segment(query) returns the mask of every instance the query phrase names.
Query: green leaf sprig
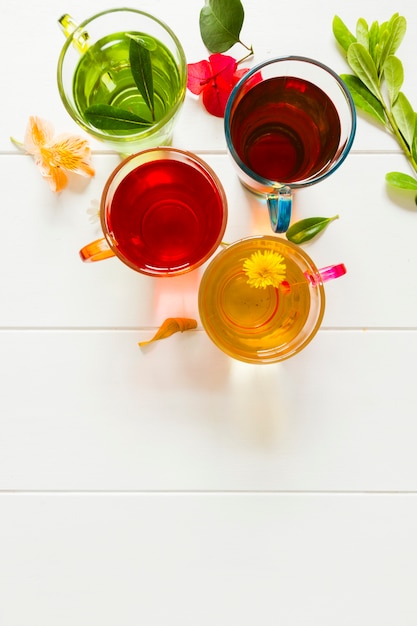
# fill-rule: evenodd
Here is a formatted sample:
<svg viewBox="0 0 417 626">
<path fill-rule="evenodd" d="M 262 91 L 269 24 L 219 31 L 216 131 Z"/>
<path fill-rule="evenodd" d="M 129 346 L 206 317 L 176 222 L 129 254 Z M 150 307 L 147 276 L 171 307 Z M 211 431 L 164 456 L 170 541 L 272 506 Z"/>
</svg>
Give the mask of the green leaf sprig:
<svg viewBox="0 0 417 626">
<path fill-rule="evenodd" d="M 401 89 L 404 81 L 404 71 L 402 63 L 396 54 L 406 32 L 406 19 L 396 12 L 389 20 L 380 24 L 376 20 L 369 26 L 363 18 L 359 18 L 356 25 L 356 31 L 354 35 L 338 16 L 334 17 L 332 26 L 334 35 L 345 54 L 347 62 L 354 74 L 340 74 L 351 93 L 356 107 L 369 115 L 386 128 L 396 139 L 412 168 L 415 177 L 399 172 L 386 173 L 386 182 L 393 187 L 417 191 L 417 114 Z"/>
<path fill-rule="evenodd" d="M 155 48 L 155 43 L 152 39 L 138 36 L 128 33 L 127 34 L 130 39 L 129 50 L 129 59 L 132 75 L 136 85 L 146 104 L 151 114 L 151 120 L 145 119 L 124 108 L 105 104 L 92 105 L 84 111 L 84 115 L 88 122 L 100 130 L 122 130 L 133 131 L 142 129 L 151 126 L 155 120 L 154 96 L 153 81 L 152 64 L 150 52 Z"/>
<path fill-rule="evenodd" d="M 209 51 L 213 53 L 224 53 L 237 43 L 241 44 L 249 53 L 240 62 L 252 55 L 254 49 L 241 41 L 240 35 L 244 20 L 244 9 L 240 0 L 207 0 L 205 6 L 201 9 L 199 19 L 200 33 L 204 44 Z"/>
</svg>

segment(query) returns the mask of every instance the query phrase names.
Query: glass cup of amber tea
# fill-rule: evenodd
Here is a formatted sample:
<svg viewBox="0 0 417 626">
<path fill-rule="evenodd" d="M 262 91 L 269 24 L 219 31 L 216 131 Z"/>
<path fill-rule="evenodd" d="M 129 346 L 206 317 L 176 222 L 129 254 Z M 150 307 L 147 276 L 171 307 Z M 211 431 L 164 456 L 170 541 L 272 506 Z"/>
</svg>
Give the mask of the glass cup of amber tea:
<svg viewBox="0 0 417 626">
<path fill-rule="evenodd" d="M 237 169 L 240 180 L 250 191 L 266 196 L 272 231 L 285 232 L 290 224 L 293 191 L 319 182 L 334 172 L 341 164 L 349 153 L 356 132 L 356 113 L 352 98 L 345 84 L 333 70 L 319 62 L 305 57 L 289 56 L 268 60 L 257 65 L 244 75 L 234 88 L 228 100 L 225 113 L 225 132 L 228 149 Z"/>
<path fill-rule="evenodd" d="M 323 283 L 347 273 L 344 264 L 332 265 L 319 270 L 303 249 L 281 237 L 272 235 L 249 237 L 228 245 L 210 261 L 201 279 L 198 297 L 199 314 L 203 327 L 214 344 L 227 355 L 241 361 L 256 364 L 279 362 L 296 355 L 310 343 L 320 327 L 325 309 L 325 293 Z"/>
<path fill-rule="evenodd" d="M 201 159 L 192 153 L 169 147 L 159 147 L 146 150 L 127 157 L 112 172 L 103 189 L 100 207 L 100 217 L 103 237 L 84 246 L 80 252 L 81 259 L 86 262 L 97 261 L 116 256 L 127 266 L 143 274 L 156 277 L 174 276 L 188 272 L 202 265 L 219 247 L 226 227 L 228 210 L 226 197 L 222 184 L 213 170 Z"/>
<path fill-rule="evenodd" d="M 77 124 L 96 139 L 105 141 L 108 146 L 125 155 L 159 145 L 169 145 L 172 141 L 174 122 L 185 98 L 187 74 L 186 58 L 181 44 L 170 28 L 160 20 L 139 10 L 124 8 L 116 8 L 96 14 L 77 25 L 67 13 L 60 18 L 59 24 L 67 38 L 58 59 L 57 77 L 59 92 L 66 110 Z"/>
</svg>

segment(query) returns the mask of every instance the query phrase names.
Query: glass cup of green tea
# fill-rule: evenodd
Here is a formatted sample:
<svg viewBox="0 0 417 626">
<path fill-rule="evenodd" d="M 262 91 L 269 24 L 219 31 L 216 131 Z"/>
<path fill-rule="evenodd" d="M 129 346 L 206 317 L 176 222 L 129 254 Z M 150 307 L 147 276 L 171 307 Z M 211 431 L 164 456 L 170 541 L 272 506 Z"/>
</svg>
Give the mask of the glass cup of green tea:
<svg viewBox="0 0 417 626">
<path fill-rule="evenodd" d="M 74 121 L 88 133 L 123 155 L 129 154 L 160 145 L 171 145 L 175 121 L 185 98 L 187 74 L 186 58 L 181 44 L 170 28 L 160 20 L 139 10 L 124 8 L 116 8 L 96 14 L 77 25 L 67 13 L 60 18 L 59 23 L 67 38 L 59 57 L 57 72 L 58 89 L 64 106 Z"/>
<path fill-rule="evenodd" d="M 282 233 L 288 229 L 291 218 L 293 191 L 319 182 L 334 172 L 347 157 L 354 139 L 356 128 L 356 111 L 351 95 L 345 84 L 333 70 L 319 62 L 305 57 L 288 56 L 268 60 L 254 67 L 244 75 L 234 88 L 227 103 L 225 114 L 225 132 L 228 150 L 236 167 L 238 175 L 243 185 L 253 192 L 266 197 L 272 231 Z"/>
<path fill-rule="evenodd" d="M 81 260 L 88 262 L 117 257 L 127 266 L 143 274 L 155 277 L 177 276 L 195 269 L 208 260 L 219 247 L 226 227 L 228 211 L 226 195 L 218 177 L 209 165 L 192 153 L 169 147 L 157 147 L 127 156 L 110 175 L 103 189 L 100 206 L 100 219 L 104 237 L 90 243 L 83 247 L 80 252 Z"/>
<path fill-rule="evenodd" d="M 212 259 L 206 268 L 200 283 L 198 298 L 199 314 L 203 327 L 214 344 L 227 355 L 241 361 L 256 364 L 279 362 L 296 355 L 307 346 L 319 330 L 325 310 L 325 293 L 323 283 L 347 273 L 344 264 L 332 265 L 319 270 L 303 249 L 281 237 L 272 235 L 245 238 L 227 246 Z"/>
</svg>

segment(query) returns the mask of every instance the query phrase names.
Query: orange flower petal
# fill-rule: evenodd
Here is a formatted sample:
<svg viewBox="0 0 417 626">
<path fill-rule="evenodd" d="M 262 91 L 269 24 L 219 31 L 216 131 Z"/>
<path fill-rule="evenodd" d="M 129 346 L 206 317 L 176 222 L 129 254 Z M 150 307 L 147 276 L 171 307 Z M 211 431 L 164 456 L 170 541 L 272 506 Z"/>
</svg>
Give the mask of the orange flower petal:
<svg viewBox="0 0 417 626">
<path fill-rule="evenodd" d="M 75 135 L 63 134 L 54 139 L 54 130 L 52 124 L 36 116 L 30 116 L 23 145 L 26 152 L 34 157 L 36 165 L 40 168 L 42 176 L 47 179 L 52 189 L 57 192 L 61 191 L 68 183 L 67 171 L 86 176 L 93 176 L 95 171 L 91 164 L 91 151 L 87 139 Z"/>
<path fill-rule="evenodd" d="M 68 182 L 68 178 L 65 172 L 62 168 L 51 168 L 50 177 L 48 177 L 48 181 L 52 189 L 57 193 L 61 191 L 66 187 Z"/>
<path fill-rule="evenodd" d="M 140 347 L 147 345 L 155 341 L 163 339 L 168 337 L 177 332 L 182 332 L 193 329 L 197 328 L 197 321 L 193 319 L 189 318 L 167 318 L 162 324 L 155 334 L 150 340 L 139 342 Z"/>
<path fill-rule="evenodd" d="M 53 139 L 54 131 L 52 124 L 36 116 L 31 116 L 26 130 L 24 142 L 24 149 L 30 154 L 35 155 L 39 154 L 41 148 L 48 144 Z"/>
<path fill-rule="evenodd" d="M 67 186 L 68 180 L 67 174 L 65 172 L 62 168 L 51 166 L 48 167 L 47 164 L 43 163 L 41 169 L 42 176 L 47 180 L 49 185 L 54 192 L 58 193 L 64 189 Z"/>
<path fill-rule="evenodd" d="M 93 176 L 95 171 L 91 164 L 91 152 L 87 140 L 80 137 L 68 135 L 60 135 L 50 148 L 50 154 L 51 164 L 85 176 Z"/>
</svg>

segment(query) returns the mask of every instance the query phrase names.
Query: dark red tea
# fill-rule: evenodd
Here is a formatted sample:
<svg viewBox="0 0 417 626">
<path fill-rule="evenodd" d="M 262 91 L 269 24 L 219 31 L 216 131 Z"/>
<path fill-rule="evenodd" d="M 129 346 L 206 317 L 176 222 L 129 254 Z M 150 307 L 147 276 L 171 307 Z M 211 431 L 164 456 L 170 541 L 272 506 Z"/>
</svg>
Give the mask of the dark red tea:
<svg viewBox="0 0 417 626">
<path fill-rule="evenodd" d="M 291 77 L 277 77 L 264 80 L 254 85 L 242 98 L 232 113 L 230 128 L 231 139 L 235 149 L 241 160 L 255 173 L 269 180 L 284 183 L 291 183 L 314 177 L 332 161 L 338 149 L 341 130 L 339 115 L 330 98 L 317 86 L 303 79 Z"/>
<path fill-rule="evenodd" d="M 145 273 L 166 273 L 184 271 L 206 259 L 216 248 L 224 231 L 226 218 L 223 200 L 214 180 L 200 167 L 167 158 L 144 163 L 129 173 L 118 185 L 106 208 L 105 216 L 108 231 L 113 238 L 119 254 L 129 263 Z"/>
</svg>

